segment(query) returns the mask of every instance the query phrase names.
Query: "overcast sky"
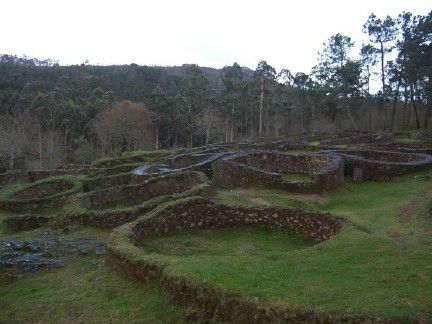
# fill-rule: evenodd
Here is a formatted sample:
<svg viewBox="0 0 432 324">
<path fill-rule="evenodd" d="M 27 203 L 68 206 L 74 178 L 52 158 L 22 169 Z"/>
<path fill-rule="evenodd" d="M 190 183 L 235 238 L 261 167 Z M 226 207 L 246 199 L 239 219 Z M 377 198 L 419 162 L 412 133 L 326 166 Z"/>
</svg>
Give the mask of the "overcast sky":
<svg viewBox="0 0 432 324">
<path fill-rule="evenodd" d="M 88 60 L 94 64 L 180 65 L 184 63 L 196 63 L 202 66 L 221 67 L 236 62 L 254 69 L 260 60 L 266 60 L 278 70 L 287 68 L 294 72 L 303 71 L 307 73 L 316 62 L 317 53 L 328 38 L 338 32 L 351 37 L 359 45 L 365 37 L 362 33 L 362 26 L 372 11 L 378 16 L 395 15 L 403 11 L 425 15 L 432 9 L 431 0 L 370 0 L 352 1 L 320 0 L 280 1 L 265 0 L 255 1 L 216 0 L 210 1 L 168 0 L 138 1 L 121 0 L 117 1 L 85 1 L 11 0 L 0 2 L 0 53 L 25 55 L 42 59 L 50 58 L 59 60 L 61 64 L 78 64 Z"/>
</svg>

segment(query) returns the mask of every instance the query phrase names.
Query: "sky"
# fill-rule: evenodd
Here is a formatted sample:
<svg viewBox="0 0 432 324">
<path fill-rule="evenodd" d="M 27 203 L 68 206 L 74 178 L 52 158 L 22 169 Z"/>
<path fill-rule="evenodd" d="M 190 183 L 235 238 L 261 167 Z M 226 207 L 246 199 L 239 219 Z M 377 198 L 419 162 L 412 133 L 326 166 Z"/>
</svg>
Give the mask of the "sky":
<svg viewBox="0 0 432 324">
<path fill-rule="evenodd" d="M 179 65 L 189 63 L 219 68 L 237 62 L 241 65 L 254 69 L 259 61 L 265 60 L 278 70 L 286 68 L 295 73 L 300 71 L 309 73 L 312 66 L 316 64 L 319 50 L 327 39 L 338 32 L 351 37 L 357 46 L 355 51 L 367 37 L 362 32 L 362 26 L 372 11 L 379 17 L 396 16 L 403 11 L 426 15 L 432 8 L 430 0 L 379 0 L 345 1 L 339 0 L 313 1 L 309 0 L 291 1 L 263 0 L 259 1 L 195 0 L 112 1 L 82 0 L 69 1 L 31 0 L 0 0 L 0 53 L 22 55 L 44 59 L 49 58 L 57 60 L 62 64 L 80 64 L 87 60 L 93 64 Z"/>
</svg>

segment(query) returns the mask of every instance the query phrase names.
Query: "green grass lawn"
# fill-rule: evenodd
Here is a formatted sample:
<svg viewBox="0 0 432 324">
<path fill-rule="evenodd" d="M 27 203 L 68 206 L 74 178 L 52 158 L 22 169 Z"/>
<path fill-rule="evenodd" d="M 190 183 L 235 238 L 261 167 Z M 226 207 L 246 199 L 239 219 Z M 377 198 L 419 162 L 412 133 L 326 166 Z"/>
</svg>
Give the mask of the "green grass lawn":
<svg viewBox="0 0 432 324">
<path fill-rule="evenodd" d="M 169 305 L 165 299 L 160 286 L 156 285 L 142 285 L 125 279 L 106 266 L 102 257 L 74 257 L 66 266 L 55 270 L 45 271 L 27 276 L 26 278 L 11 282 L 0 281 L 0 322 L 7 323 L 37 322 L 42 323 L 128 323 L 179 323 L 179 318 L 174 309 Z"/>
<path fill-rule="evenodd" d="M 311 307 L 327 311 L 361 313 L 386 316 L 407 320 L 415 317 L 432 319 L 432 223 L 426 207 L 432 196 L 431 172 L 409 176 L 386 182 L 365 182 L 361 184 L 354 184 L 349 181 L 341 188 L 318 199 L 301 197 L 271 190 L 252 189 L 239 200 L 241 205 L 256 201 L 257 197 L 272 204 L 287 206 L 300 202 L 310 204 L 318 209 L 346 217 L 349 222 L 340 234 L 321 244 L 299 248 L 279 248 L 281 241 L 274 243 L 262 241 L 263 237 L 260 231 L 239 230 L 210 234 L 206 232 L 179 234 L 149 242 L 152 258 L 158 259 L 174 271 L 219 284 L 246 294 L 301 307 Z M 235 204 L 235 190 L 228 191 L 220 190 L 215 193 L 215 200 Z M 247 246 L 258 253 L 236 253 L 235 244 Z M 275 249 L 258 249 L 259 244 L 276 244 Z M 250 196 L 252 190 L 255 196 Z"/>
<path fill-rule="evenodd" d="M 299 237 L 294 234 L 278 230 L 272 230 L 264 228 L 245 228 L 243 229 L 200 230 L 191 231 L 170 236 L 158 237 L 153 238 L 145 242 L 142 247 L 147 253 L 155 253 L 176 256 L 186 256 L 202 254 L 215 256 L 258 256 L 267 257 L 269 254 L 286 252 L 297 249 L 304 248 L 312 245 L 312 243 Z"/>
</svg>

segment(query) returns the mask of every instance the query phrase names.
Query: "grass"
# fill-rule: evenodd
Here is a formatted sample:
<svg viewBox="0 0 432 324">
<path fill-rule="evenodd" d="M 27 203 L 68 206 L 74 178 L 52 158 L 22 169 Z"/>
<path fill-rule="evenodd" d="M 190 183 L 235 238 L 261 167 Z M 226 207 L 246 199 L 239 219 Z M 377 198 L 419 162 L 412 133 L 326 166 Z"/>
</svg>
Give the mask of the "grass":
<svg viewBox="0 0 432 324">
<path fill-rule="evenodd" d="M 413 144 L 420 143 L 422 142 L 414 138 L 410 138 L 406 137 L 407 138 L 396 138 L 396 140 L 394 140 L 398 143 L 405 144 Z"/>
<path fill-rule="evenodd" d="M 239 188 L 228 190 L 220 188 L 214 189 L 212 198 L 215 202 L 232 206 L 258 207 L 265 205 L 274 205 L 284 207 L 290 207 L 314 209 L 319 209 L 319 203 L 325 199 L 317 195 L 312 195 L 290 194 L 281 190 L 271 190 L 260 188 Z"/>
<path fill-rule="evenodd" d="M 309 175 L 307 174 L 282 174 L 282 178 L 284 181 L 293 182 L 306 182 L 311 181 L 311 179 Z"/>
<path fill-rule="evenodd" d="M 203 254 L 215 256 L 241 256 L 250 255 L 266 257 L 270 254 L 284 252 L 306 247 L 311 246 L 311 243 L 291 233 L 287 233 L 280 230 L 271 230 L 264 228 L 246 228 L 242 229 L 204 230 L 198 230 L 181 233 L 170 236 L 156 237 L 146 241 L 142 247 L 148 253 L 154 253 L 177 256 L 186 256 L 199 254 Z"/>
<path fill-rule="evenodd" d="M 173 322 L 178 323 L 179 319 L 174 309 L 165 300 L 160 286 L 154 285 L 143 286 L 121 277 L 106 266 L 102 257 L 76 257 L 68 263 L 65 267 L 54 270 L 41 272 L 16 281 L 0 283 L 0 314 L 1 322 L 29 322 L 52 323 L 77 322 L 82 323 L 123 322 L 162 323 Z"/>
<path fill-rule="evenodd" d="M 301 307 L 311 307 L 333 312 L 367 313 L 380 316 L 388 316 L 405 321 L 418 317 L 432 320 L 432 222 L 427 210 L 427 204 L 432 194 L 431 171 L 424 174 L 404 177 L 386 182 L 365 182 L 357 185 L 347 181 L 343 187 L 314 201 L 303 199 L 304 203 L 313 204 L 315 208 L 345 216 L 349 223 L 340 234 L 323 243 L 300 249 L 282 249 L 264 250 L 258 253 L 237 253 L 230 242 L 244 243 L 246 237 L 252 247 L 263 238 L 260 232 L 249 234 L 233 231 L 222 235 L 217 233 L 208 238 L 207 233 L 178 235 L 157 241 L 150 250 L 153 258 L 158 259 L 176 272 L 208 281 L 267 300 L 273 300 Z M 293 202 L 303 200 L 277 191 L 259 189 L 247 189 L 265 201 L 283 206 L 292 206 Z M 230 191 L 217 190 L 214 200 L 234 203 L 235 195 Z M 244 205 L 249 198 L 240 198 L 240 205 Z M 219 236 L 219 243 L 213 240 Z"/>
</svg>

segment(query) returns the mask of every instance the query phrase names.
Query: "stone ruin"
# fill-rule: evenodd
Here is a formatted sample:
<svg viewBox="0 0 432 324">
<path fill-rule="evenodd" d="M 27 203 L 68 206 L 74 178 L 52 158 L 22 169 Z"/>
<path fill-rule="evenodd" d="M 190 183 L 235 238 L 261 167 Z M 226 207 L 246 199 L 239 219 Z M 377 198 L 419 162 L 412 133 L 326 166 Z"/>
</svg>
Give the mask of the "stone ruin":
<svg viewBox="0 0 432 324">
<path fill-rule="evenodd" d="M 306 321 L 314 319 L 316 314 L 310 310 L 288 309 L 245 297 L 206 283 L 164 272 L 164 268 L 150 259 L 140 246 L 148 237 L 172 234 L 192 229 L 210 229 L 260 226 L 291 231 L 317 244 L 338 234 L 344 224 L 343 220 L 329 214 L 296 208 L 258 208 L 232 207 L 216 204 L 209 199 L 212 187 L 234 188 L 241 186 L 255 186 L 304 194 L 319 194 L 342 186 L 346 175 L 352 177 L 354 182 L 386 179 L 432 167 L 430 146 L 410 145 L 398 145 L 392 136 L 385 134 L 359 133 L 343 133 L 312 145 L 313 137 L 226 144 L 217 144 L 168 156 L 158 155 L 150 162 L 135 156 L 117 161 L 111 160 L 103 161 L 98 167 L 69 165 L 57 170 L 25 171 L 20 170 L 0 174 L 0 186 L 8 186 L 15 183 L 24 183 L 0 201 L 0 209 L 19 213 L 4 220 L 12 231 L 28 230 L 43 226 L 64 230 L 75 224 L 103 228 L 114 228 L 107 250 L 107 262 L 115 269 L 139 281 L 160 281 L 171 299 L 202 308 L 222 321 L 244 321 L 275 322 L 288 318 Z M 25 264 L 31 264 L 28 271 L 61 265 L 71 249 L 80 253 L 94 249 L 101 252 L 105 247 L 104 243 L 84 244 L 82 240 L 68 243 L 48 238 L 34 244 L 39 247 L 29 254 L 27 247 L 30 243 L 18 241 L 0 241 L 0 267 L 20 268 L 25 270 Z M 318 314 L 328 322 L 362 322 L 376 320 L 367 316 Z M 45 252 L 45 241 L 53 245 L 53 250 L 59 251 L 51 261 Z M 87 179 L 69 180 L 66 175 L 87 174 Z M 290 180 L 284 175 L 306 175 L 306 180 Z M 250 312 L 235 312 L 235 304 Z M 39 215 L 38 210 L 54 211 L 48 215 Z"/>
<path fill-rule="evenodd" d="M 344 179 L 343 166 L 343 162 L 340 156 L 336 154 L 288 154 L 275 151 L 245 151 L 222 158 L 213 164 L 213 180 L 215 184 L 222 187 L 255 186 L 278 189 L 296 193 L 319 193 L 326 190 L 330 190 L 343 184 Z M 310 181 L 289 181 L 282 178 L 283 174 L 302 174 L 310 176 Z"/>
</svg>

